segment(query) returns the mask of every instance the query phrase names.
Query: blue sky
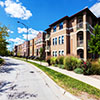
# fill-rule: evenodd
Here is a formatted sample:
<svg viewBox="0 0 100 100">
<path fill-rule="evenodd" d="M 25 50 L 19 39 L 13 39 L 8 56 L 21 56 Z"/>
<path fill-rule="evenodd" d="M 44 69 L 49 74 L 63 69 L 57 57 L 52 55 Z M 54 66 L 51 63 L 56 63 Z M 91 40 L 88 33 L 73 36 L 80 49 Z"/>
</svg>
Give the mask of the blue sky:
<svg viewBox="0 0 100 100">
<path fill-rule="evenodd" d="M 35 37 L 38 32 L 38 31 L 42 31 L 49 27 L 49 23 L 50 24 L 63 17 L 67 15 L 70 16 L 83 9 L 86 7 L 88 7 L 98 18 L 100 15 L 100 0 L 0 0 L 0 23 L 9 27 L 9 30 L 8 30 L 10 37 L 9 35 L 9 40 L 11 44 L 8 47 L 9 50 L 12 50 L 12 46 L 19 44 L 25 41 L 26 37 L 26 27 L 25 29 L 23 25 L 17 23 L 17 21 L 19 21 L 25 24 L 29 27 L 29 39 L 31 39 Z"/>
</svg>

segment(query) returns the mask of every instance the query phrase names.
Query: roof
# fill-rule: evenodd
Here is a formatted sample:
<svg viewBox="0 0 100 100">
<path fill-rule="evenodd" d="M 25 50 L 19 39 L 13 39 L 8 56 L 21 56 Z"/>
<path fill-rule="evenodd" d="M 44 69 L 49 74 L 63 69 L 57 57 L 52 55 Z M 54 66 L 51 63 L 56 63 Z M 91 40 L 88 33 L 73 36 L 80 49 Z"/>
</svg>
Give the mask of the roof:
<svg viewBox="0 0 100 100">
<path fill-rule="evenodd" d="M 87 8 L 84 8 L 84 9 L 80 11 L 69 17 L 67 16 L 64 17 L 49 25 L 50 27 L 55 25 L 60 22 L 66 19 L 70 20 L 71 19 L 76 16 L 79 15 L 85 11 L 89 13 L 88 14 L 94 17 L 94 18 L 98 18 Z"/>
<path fill-rule="evenodd" d="M 62 18 L 53 23 L 49 25 L 50 27 L 53 26 L 62 21 L 69 18 L 70 17 L 66 16 Z"/>
<path fill-rule="evenodd" d="M 72 18 L 84 12 L 84 11 L 88 12 L 88 14 L 93 16 L 93 17 L 97 18 L 88 8 L 84 8 L 84 9 L 78 12 L 71 16 L 69 17 Z"/>
<path fill-rule="evenodd" d="M 50 31 L 51 28 L 50 27 L 44 30 L 45 31 Z"/>
</svg>

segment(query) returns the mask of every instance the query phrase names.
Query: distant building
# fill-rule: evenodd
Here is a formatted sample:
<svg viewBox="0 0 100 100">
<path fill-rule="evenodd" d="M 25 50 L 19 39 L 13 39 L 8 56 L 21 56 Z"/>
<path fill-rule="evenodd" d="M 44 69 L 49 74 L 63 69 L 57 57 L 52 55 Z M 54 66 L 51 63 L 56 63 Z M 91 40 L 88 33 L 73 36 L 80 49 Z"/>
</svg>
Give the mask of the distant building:
<svg viewBox="0 0 100 100">
<path fill-rule="evenodd" d="M 38 57 L 40 57 L 40 48 L 43 48 L 43 55 L 45 58 L 45 33 L 43 32 L 39 32 L 36 37 L 35 39 L 34 37 L 34 55 Z"/>
<path fill-rule="evenodd" d="M 31 41 L 30 39 L 30 45 L 29 47 L 30 49 L 29 48 L 30 52 L 29 56 L 34 56 L 34 39 L 32 39 Z"/>
<path fill-rule="evenodd" d="M 17 50 L 18 46 L 15 46 L 14 49 L 14 56 L 17 56 Z"/>
<path fill-rule="evenodd" d="M 25 57 L 29 56 L 30 52 L 30 50 L 28 49 L 30 49 L 29 45 L 30 47 L 30 42 L 29 41 L 25 41 L 23 44 L 23 56 Z"/>
</svg>

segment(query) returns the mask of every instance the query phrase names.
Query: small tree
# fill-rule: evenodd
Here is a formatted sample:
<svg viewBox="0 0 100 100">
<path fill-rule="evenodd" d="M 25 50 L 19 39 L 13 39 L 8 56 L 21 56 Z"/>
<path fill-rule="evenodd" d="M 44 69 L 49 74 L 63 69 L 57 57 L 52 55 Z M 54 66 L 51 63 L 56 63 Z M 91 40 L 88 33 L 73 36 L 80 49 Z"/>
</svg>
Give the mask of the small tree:
<svg viewBox="0 0 100 100">
<path fill-rule="evenodd" d="M 40 48 L 40 59 L 43 60 L 44 58 L 44 53 L 43 48 Z"/>
<path fill-rule="evenodd" d="M 7 30 L 9 29 L 5 26 L 0 26 L 0 55 L 6 55 L 8 42 L 6 41 L 6 37 L 8 37 L 9 36 Z"/>
<path fill-rule="evenodd" d="M 94 57 L 95 57 L 96 54 L 99 54 L 100 56 L 100 25 L 96 24 L 94 28 L 93 33 L 95 35 L 91 35 L 91 41 L 90 39 L 88 44 L 89 44 L 90 51 L 88 52 L 93 53 Z"/>
</svg>

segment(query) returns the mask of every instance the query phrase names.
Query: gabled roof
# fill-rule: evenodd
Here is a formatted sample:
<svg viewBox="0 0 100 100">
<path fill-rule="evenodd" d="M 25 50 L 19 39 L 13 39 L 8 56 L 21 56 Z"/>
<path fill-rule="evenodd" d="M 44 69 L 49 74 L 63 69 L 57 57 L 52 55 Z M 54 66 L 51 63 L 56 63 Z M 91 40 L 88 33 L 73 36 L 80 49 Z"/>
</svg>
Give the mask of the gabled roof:
<svg viewBox="0 0 100 100">
<path fill-rule="evenodd" d="M 84 8 L 84 9 L 69 17 L 67 16 L 64 17 L 49 25 L 49 27 L 56 25 L 56 24 L 61 22 L 62 21 L 66 19 L 69 20 L 76 16 L 80 15 L 81 14 L 86 11 L 88 15 L 90 15 L 94 17 L 94 18 L 98 18 L 87 8 Z"/>
<path fill-rule="evenodd" d="M 88 8 L 84 8 L 84 9 L 71 16 L 69 17 L 70 19 L 76 16 L 81 14 L 82 13 L 86 11 L 88 15 L 90 15 L 96 18 L 97 18 Z"/>
</svg>

